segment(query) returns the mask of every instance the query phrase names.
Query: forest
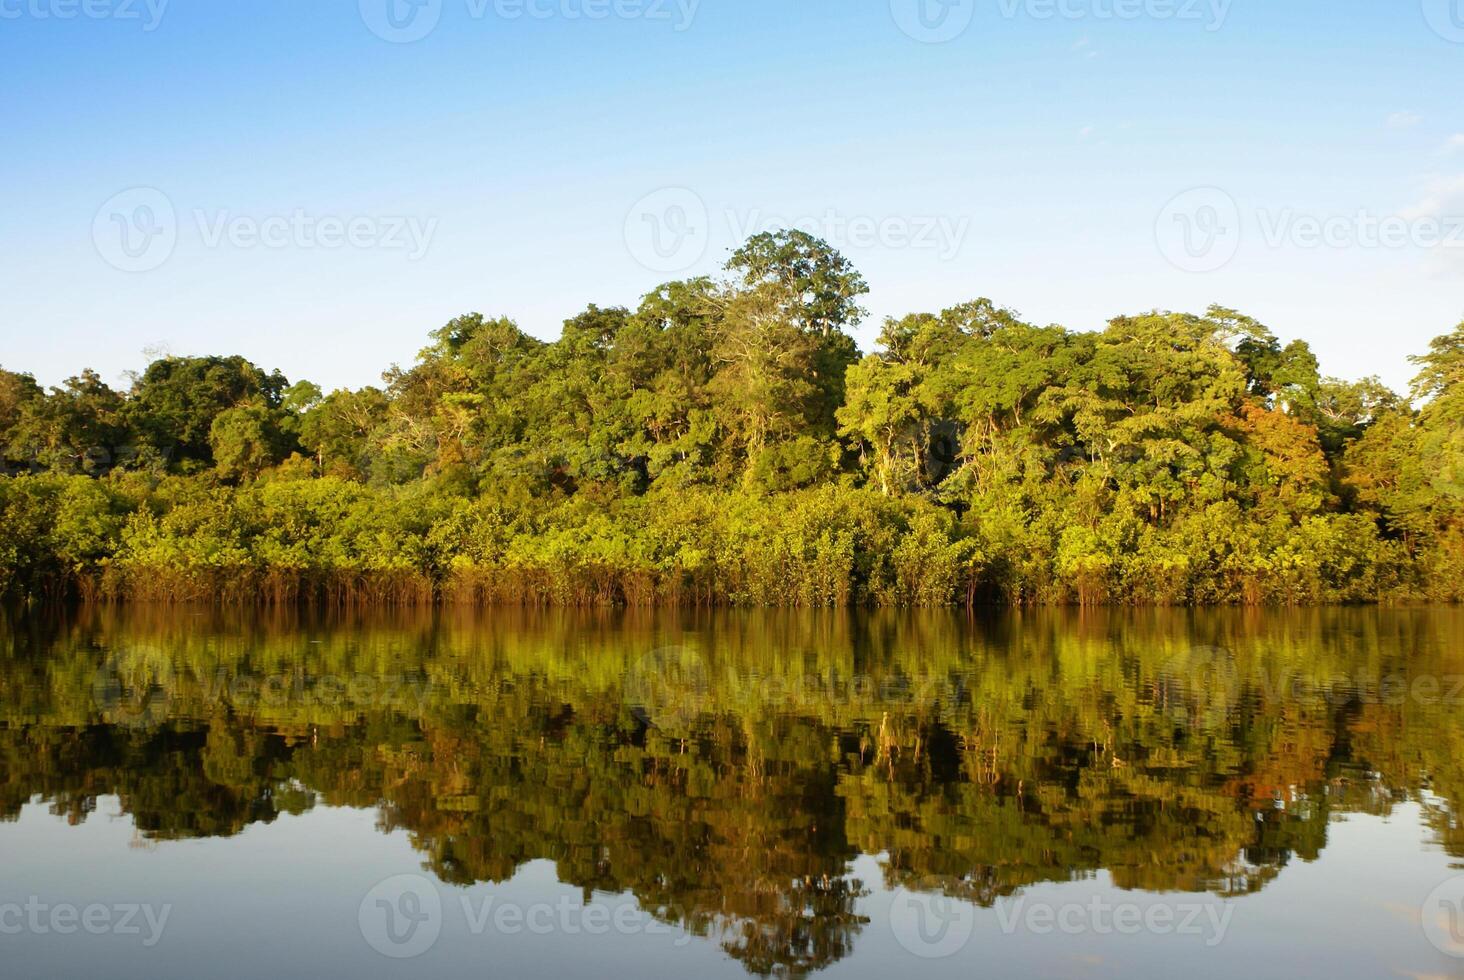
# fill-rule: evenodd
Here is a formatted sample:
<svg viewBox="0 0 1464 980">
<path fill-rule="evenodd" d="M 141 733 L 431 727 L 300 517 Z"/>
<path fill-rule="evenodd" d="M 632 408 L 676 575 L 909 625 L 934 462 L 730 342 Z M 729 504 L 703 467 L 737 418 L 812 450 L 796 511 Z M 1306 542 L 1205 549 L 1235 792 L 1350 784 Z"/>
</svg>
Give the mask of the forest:
<svg viewBox="0 0 1464 980">
<path fill-rule="evenodd" d="M 827 606 L 1284 604 L 1458 601 L 1464 586 L 1464 322 L 1412 359 L 1418 374 L 1409 392 L 1324 375 L 1311 349 L 1230 308 L 1116 316 L 1099 332 L 1033 324 L 988 299 L 884 321 L 874 352 L 862 353 L 851 336 L 869 286 L 847 258 L 816 237 L 795 231 L 757 235 L 731 254 L 722 275 L 665 283 L 632 308 L 592 306 L 565 322 L 558 341 L 539 341 L 509 320 L 468 313 L 435 330 L 412 366 L 387 369 L 379 386 L 329 392 L 234 356 L 161 356 L 117 391 L 90 369 L 46 391 L 28 374 L 0 371 L 0 598 L 232 603 Z"/>
</svg>

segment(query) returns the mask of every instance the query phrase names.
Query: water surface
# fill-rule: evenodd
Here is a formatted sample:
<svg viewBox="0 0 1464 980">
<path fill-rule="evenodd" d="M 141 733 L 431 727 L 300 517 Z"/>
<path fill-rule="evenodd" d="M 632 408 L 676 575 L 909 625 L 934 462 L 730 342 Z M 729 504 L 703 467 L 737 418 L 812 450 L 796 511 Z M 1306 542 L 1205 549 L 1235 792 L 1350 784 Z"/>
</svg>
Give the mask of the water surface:
<svg viewBox="0 0 1464 980">
<path fill-rule="evenodd" d="M 362 978 L 416 971 L 437 976 L 832 977 L 1451 976 L 1464 964 L 1464 827 L 1464 615 L 1455 610 L 1126 612 L 965 615 L 420 613 L 354 618 L 132 609 L 12 615 L 0 622 L 0 956 L 9 976 L 254 977 L 264 973 Z"/>
</svg>

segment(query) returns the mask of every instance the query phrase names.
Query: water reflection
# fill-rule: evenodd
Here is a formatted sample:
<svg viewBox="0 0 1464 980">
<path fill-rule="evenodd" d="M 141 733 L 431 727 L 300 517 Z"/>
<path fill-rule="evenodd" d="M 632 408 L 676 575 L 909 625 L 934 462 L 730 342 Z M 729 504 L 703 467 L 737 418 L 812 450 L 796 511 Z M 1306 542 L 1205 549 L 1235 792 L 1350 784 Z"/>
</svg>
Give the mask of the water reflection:
<svg viewBox="0 0 1464 980">
<path fill-rule="evenodd" d="M 851 955 L 868 923 L 858 904 L 873 885 L 938 893 L 985 907 L 1034 885 L 1105 874 L 1117 888 L 1237 896 L 1254 893 L 1326 848 L 1331 819 L 1345 812 L 1385 815 L 1405 801 L 1421 806 L 1439 846 L 1464 856 L 1464 835 L 1454 818 L 1464 790 L 1464 616 L 1455 611 L 1151 612 L 1012 614 L 977 620 L 945 615 L 591 616 L 539 613 L 405 615 L 363 621 L 130 609 L 11 617 L 0 631 L 0 817 L 13 820 L 37 796 L 72 823 L 84 821 L 103 796 L 117 796 L 145 842 L 224 836 L 318 806 L 375 807 L 381 831 L 407 830 L 430 871 L 448 885 L 506 881 L 530 861 L 552 860 L 560 880 L 591 892 L 629 893 L 656 918 L 713 940 L 754 974 L 808 974 Z M 877 884 L 850 873 L 860 855 L 879 855 Z"/>
</svg>

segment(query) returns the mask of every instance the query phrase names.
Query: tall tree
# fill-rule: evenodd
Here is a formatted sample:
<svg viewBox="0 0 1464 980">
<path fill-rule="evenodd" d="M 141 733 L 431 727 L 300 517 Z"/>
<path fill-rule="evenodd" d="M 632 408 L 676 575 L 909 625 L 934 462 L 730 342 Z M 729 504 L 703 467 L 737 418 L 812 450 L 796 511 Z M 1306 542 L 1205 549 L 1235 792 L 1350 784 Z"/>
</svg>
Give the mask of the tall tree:
<svg viewBox="0 0 1464 980">
<path fill-rule="evenodd" d="M 159 452 L 179 465 L 212 465 L 214 461 L 209 437 L 215 417 L 229 409 L 256 403 L 267 409 L 279 409 L 289 382 L 277 371 L 267 373 L 241 356 L 169 357 L 152 362 L 135 382 L 125 413 L 132 427 Z"/>
</svg>

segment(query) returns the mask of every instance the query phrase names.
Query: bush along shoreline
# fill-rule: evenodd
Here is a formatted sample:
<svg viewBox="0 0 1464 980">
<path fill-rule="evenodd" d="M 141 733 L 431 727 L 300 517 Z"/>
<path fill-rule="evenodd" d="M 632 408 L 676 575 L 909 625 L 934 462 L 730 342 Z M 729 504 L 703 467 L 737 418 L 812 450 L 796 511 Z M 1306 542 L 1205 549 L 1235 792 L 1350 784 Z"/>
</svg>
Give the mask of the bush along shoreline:
<svg viewBox="0 0 1464 980">
<path fill-rule="evenodd" d="M 327 393 L 235 356 L 162 357 L 117 390 L 89 370 L 47 391 L 27 374 L 0 371 L 0 599 L 416 606 L 429 603 L 564 605 L 905 606 L 1080 604 L 1182 605 L 1458 601 L 1464 591 L 1464 323 L 1413 358 L 1419 374 L 1409 392 L 1325 376 L 1310 349 L 1231 309 L 1119 316 L 1098 332 L 1035 325 L 985 299 L 884 322 L 873 353 L 861 354 L 851 337 L 867 285 L 846 259 L 818 239 L 791 232 L 756 236 L 731 256 L 723 276 L 664 284 L 633 309 L 589 307 L 545 343 L 505 319 L 463 315 L 436 331 L 411 367 L 391 367 L 380 386 Z"/>
</svg>

